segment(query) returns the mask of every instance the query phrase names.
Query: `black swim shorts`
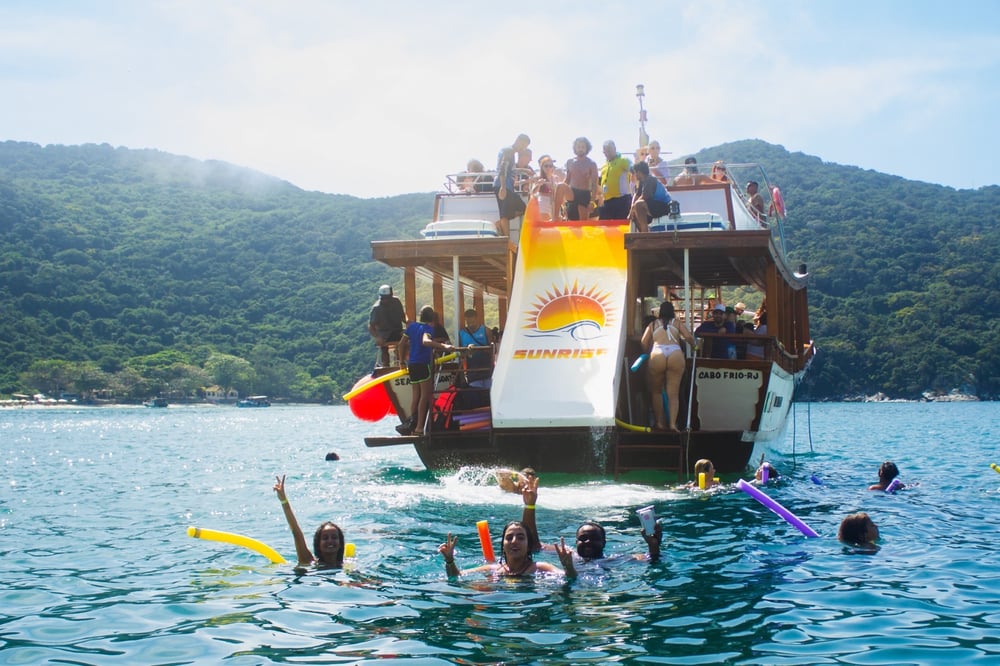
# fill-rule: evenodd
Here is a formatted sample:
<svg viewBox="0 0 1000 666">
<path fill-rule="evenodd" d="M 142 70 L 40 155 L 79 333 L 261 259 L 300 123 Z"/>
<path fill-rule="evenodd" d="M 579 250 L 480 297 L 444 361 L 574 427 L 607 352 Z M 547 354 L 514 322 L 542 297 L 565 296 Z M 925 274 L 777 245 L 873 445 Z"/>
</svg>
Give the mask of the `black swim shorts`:
<svg viewBox="0 0 1000 666">
<path fill-rule="evenodd" d="M 409 371 L 410 384 L 417 384 L 428 380 L 431 375 L 431 367 L 429 363 L 413 363 L 408 365 Z"/>
<path fill-rule="evenodd" d="M 501 200 L 499 197 L 499 192 L 494 193 L 497 199 L 499 214 L 501 218 L 510 220 L 522 216 L 526 209 L 525 203 L 517 193 L 511 189 L 507 189 L 505 198 Z"/>
</svg>

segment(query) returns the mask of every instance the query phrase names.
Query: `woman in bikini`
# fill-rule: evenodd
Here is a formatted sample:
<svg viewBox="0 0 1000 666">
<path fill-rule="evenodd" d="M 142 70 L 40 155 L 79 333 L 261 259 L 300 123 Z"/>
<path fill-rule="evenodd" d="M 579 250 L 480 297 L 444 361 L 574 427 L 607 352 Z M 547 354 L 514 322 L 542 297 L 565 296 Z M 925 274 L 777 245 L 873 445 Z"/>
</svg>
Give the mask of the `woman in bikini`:
<svg viewBox="0 0 1000 666">
<path fill-rule="evenodd" d="M 572 550 L 566 546 L 563 539 L 554 547 L 565 570 L 546 562 L 534 562 L 527 529 L 521 522 L 513 521 L 505 526 L 501 540 L 502 548 L 499 562 L 460 571 L 454 561 L 454 551 L 457 538 L 449 533 L 446 542 L 439 546 L 438 551 L 444 556 L 447 576 L 452 577 L 478 572 L 486 572 L 497 578 L 504 577 L 516 577 L 532 575 L 539 572 L 548 573 L 564 573 L 567 578 L 576 578 L 576 572 L 574 567 Z"/>
<path fill-rule="evenodd" d="M 648 325 L 643 334 L 641 343 L 649 355 L 649 382 L 656 430 L 678 432 L 677 423 L 680 382 L 685 368 L 685 357 L 679 343 L 682 339 L 694 348 L 695 340 L 691 333 L 683 323 L 676 321 L 674 307 L 669 301 L 664 301 L 660 306 L 659 317 Z M 669 420 L 666 419 L 661 396 L 665 386 L 669 409 Z"/>
</svg>

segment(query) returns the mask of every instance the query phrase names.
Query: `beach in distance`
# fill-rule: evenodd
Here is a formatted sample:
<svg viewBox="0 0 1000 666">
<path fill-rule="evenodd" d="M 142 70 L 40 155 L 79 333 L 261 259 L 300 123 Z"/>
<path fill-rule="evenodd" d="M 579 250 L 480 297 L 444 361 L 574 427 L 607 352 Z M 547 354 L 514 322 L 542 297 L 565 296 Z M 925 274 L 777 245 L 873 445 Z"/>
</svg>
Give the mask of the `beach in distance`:
<svg viewBox="0 0 1000 666">
<path fill-rule="evenodd" d="M 438 546 L 449 532 L 459 537 L 456 560 L 463 569 L 483 563 L 475 522 L 487 519 L 497 552 L 502 526 L 521 516 L 521 497 L 499 490 L 489 470 L 475 468 L 429 473 L 409 447 L 365 448 L 363 437 L 391 432 L 392 422 L 360 423 L 345 406 L 275 405 L 267 409 L 173 405 L 165 409 L 76 407 L 0 409 L 0 536 L 0 663 L 162 664 L 379 663 L 452 664 L 623 662 L 640 664 L 997 663 L 1000 659 L 999 475 L 989 463 L 1000 463 L 1000 404 L 961 402 L 796 403 L 780 450 L 767 457 L 783 476 L 764 490 L 820 535 L 811 539 L 736 487 L 739 475 L 723 476 L 723 488 L 706 493 L 666 484 L 560 474 L 542 476 L 536 511 L 540 538 L 546 543 L 572 539 L 582 520 L 598 520 L 607 530 L 609 561 L 579 564 L 575 581 L 552 576 L 494 581 L 480 574 L 448 580 Z M 187 536 L 189 525 L 247 535 L 294 560 L 295 546 L 272 485 L 284 473 L 290 502 L 307 537 L 326 519 L 340 524 L 357 557 L 344 571 L 296 571 L 292 563 L 273 564 L 251 549 Z M 841 517 L 864 510 L 876 521 L 881 535 L 877 551 L 862 555 L 835 540 Z M 663 528 L 663 557 L 654 563 L 627 557 L 645 551 L 636 509 L 652 505 Z M 867 490 L 885 459 L 897 463 L 907 489 L 891 494 Z M 555 553 L 541 553 L 537 559 L 559 564 Z"/>
</svg>

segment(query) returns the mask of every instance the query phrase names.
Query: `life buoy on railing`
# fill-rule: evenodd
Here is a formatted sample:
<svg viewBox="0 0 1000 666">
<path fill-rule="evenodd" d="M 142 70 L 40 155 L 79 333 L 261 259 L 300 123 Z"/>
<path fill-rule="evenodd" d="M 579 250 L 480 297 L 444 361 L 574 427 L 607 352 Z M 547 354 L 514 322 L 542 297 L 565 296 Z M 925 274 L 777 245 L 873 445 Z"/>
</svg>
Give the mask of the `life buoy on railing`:
<svg viewBox="0 0 1000 666">
<path fill-rule="evenodd" d="M 785 218 L 785 205 L 782 194 L 779 187 L 773 186 L 771 191 L 772 197 L 771 209 L 778 217 Z"/>
</svg>

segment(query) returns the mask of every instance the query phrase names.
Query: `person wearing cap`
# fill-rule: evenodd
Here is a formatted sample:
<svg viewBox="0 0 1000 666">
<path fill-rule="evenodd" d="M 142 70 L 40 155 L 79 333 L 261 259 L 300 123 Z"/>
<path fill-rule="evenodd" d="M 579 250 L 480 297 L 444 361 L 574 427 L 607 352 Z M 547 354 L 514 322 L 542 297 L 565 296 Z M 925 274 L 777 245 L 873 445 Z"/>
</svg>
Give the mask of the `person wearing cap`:
<svg viewBox="0 0 1000 666">
<path fill-rule="evenodd" d="M 386 366 L 390 364 L 389 351 L 389 346 L 400 341 L 406 324 L 406 317 L 402 303 L 393 295 L 392 286 L 383 283 L 378 290 L 378 299 L 371 309 L 369 320 L 369 332 L 380 349 L 380 366 Z"/>
<path fill-rule="evenodd" d="M 696 337 L 700 337 L 704 334 L 735 334 L 735 325 L 731 322 L 726 321 L 727 308 L 723 303 L 717 303 L 712 310 L 712 320 L 704 322 L 693 332 Z M 706 338 L 709 344 L 709 348 L 706 353 L 709 358 L 725 359 L 729 357 L 727 348 L 726 339 L 714 338 Z"/>
</svg>

